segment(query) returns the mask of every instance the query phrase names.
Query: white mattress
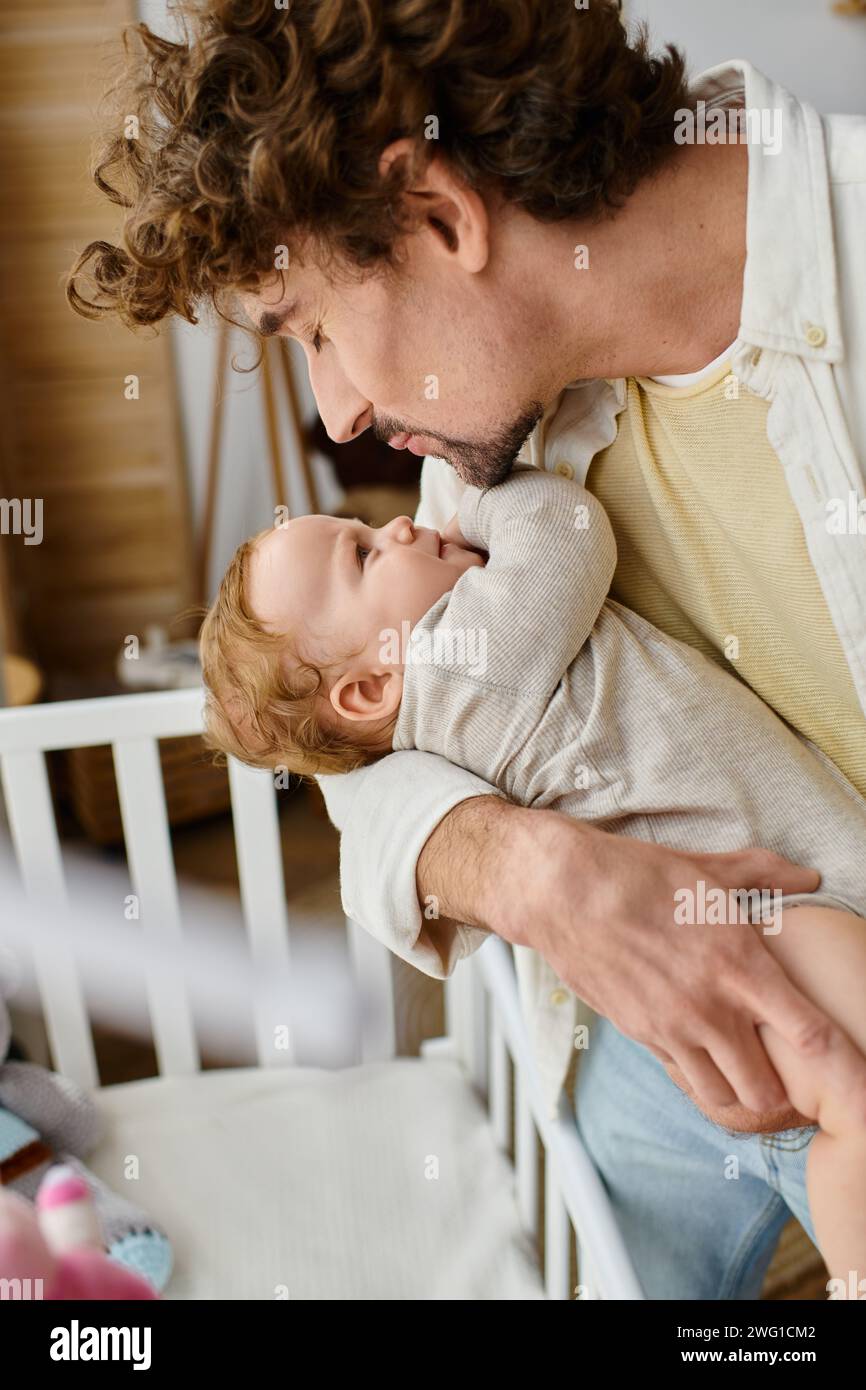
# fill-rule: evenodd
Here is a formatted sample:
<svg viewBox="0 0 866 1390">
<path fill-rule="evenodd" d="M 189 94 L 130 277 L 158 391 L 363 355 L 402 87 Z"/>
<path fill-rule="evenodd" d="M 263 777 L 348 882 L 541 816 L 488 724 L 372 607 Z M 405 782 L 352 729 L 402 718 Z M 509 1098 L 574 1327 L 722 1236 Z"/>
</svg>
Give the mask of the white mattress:
<svg viewBox="0 0 866 1390">
<path fill-rule="evenodd" d="M 95 1094 L 106 1121 L 106 1137 L 86 1161 L 97 1175 L 143 1207 L 163 1226 L 173 1243 L 176 1264 L 164 1297 L 171 1299 L 429 1299 L 518 1300 L 546 1298 L 531 1243 L 519 1227 L 512 1165 L 496 1148 L 484 1109 L 455 1062 L 407 1058 L 336 1071 L 302 1068 L 219 1070 L 184 1079 L 156 1079 L 103 1088 Z M 131 1183 L 123 1177 L 128 1154 L 139 1157 L 140 1179 Z"/>
</svg>

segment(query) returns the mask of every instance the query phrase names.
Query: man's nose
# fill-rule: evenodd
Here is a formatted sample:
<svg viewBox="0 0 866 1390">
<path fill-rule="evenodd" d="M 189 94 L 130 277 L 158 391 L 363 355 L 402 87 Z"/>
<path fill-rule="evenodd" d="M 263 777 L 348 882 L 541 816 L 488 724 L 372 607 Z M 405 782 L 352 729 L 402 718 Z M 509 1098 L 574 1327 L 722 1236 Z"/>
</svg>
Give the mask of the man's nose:
<svg viewBox="0 0 866 1390">
<path fill-rule="evenodd" d="M 319 413 L 329 438 L 336 443 L 349 443 L 370 428 L 373 422 L 373 408 L 371 402 L 361 395 L 332 359 L 325 363 L 308 359 L 308 376 Z"/>
<path fill-rule="evenodd" d="M 348 443 L 359 437 L 372 424 L 372 409 L 369 405 L 359 408 L 354 398 L 347 407 L 341 399 L 335 407 L 325 403 L 324 398 L 314 391 L 320 415 L 329 438 L 334 442 L 340 444 Z"/>
</svg>

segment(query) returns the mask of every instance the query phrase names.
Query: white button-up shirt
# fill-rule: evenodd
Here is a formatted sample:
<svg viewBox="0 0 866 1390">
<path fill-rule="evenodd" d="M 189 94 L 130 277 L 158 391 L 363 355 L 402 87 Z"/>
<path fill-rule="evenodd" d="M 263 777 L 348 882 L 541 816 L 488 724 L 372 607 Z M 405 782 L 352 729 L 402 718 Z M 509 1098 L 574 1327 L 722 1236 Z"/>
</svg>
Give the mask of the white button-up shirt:
<svg viewBox="0 0 866 1390">
<path fill-rule="evenodd" d="M 767 431 L 801 518 L 808 549 L 866 714 L 866 116 L 822 116 L 745 62 L 734 61 L 709 70 L 696 79 L 693 91 L 711 107 L 742 101 L 748 109 L 781 113 L 781 146 L 775 153 L 755 142 L 748 147 L 747 250 L 740 326 L 731 361 L 740 384 L 769 401 Z M 435 978 L 444 978 L 487 938 L 484 930 L 459 925 L 451 931 L 423 914 L 416 895 L 416 863 L 422 847 L 440 820 L 464 798 L 499 792 L 471 774 L 428 752 L 402 751 L 350 774 L 319 778 L 332 821 L 341 831 L 341 878 L 344 911 L 402 957 Z M 594 455 L 613 441 L 625 399 L 625 381 L 595 380 L 572 382 L 547 409 L 520 453 L 523 461 L 584 481 Z M 514 947 L 520 993 L 545 1094 L 553 1111 L 572 1059 L 577 1021 L 592 1018 L 534 949 Z M 454 514 L 463 484 L 442 459 L 426 459 L 417 522 L 441 529 Z"/>
</svg>

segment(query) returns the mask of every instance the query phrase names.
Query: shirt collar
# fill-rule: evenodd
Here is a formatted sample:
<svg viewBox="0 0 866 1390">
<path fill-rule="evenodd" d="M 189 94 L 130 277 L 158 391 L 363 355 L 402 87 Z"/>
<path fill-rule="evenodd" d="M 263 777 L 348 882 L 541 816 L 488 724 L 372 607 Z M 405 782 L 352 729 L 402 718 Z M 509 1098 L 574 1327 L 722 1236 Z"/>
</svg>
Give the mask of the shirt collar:
<svg viewBox="0 0 866 1390">
<path fill-rule="evenodd" d="M 755 111 L 778 112 L 781 145 L 777 153 L 766 153 L 759 143 L 748 144 L 746 260 L 738 344 L 781 350 L 810 359 L 837 362 L 844 357 L 828 174 L 823 127 L 817 112 L 771 80 L 746 60 L 731 60 L 697 74 L 691 84 L 694 100 L 703 99 L 709 108 L 738 102 Z M 517 457 L 538 467 L 551 466 L 553 451 L 571 459 L 582 480 L 596 451 L 610 443 L 616 432 L 615 418 L 626 402 L 625 380 L 580 379 L 570 383 L 548 406 Z"/>
<path fill-rule="evenodd" d="M 733 60 L 701 72 L 692 82 L 693 96 L 716 106 L 740 97 L 748 111 L 761 112 L 779 134 L 779 150 L 752 141 L 748 143 L 747 248 L 739 338 L 753 345 L 785 351 L 814 360 L 837 362 L 844 356 L 824 129 L 819 114 L 745 60 Z"/>
</svg>

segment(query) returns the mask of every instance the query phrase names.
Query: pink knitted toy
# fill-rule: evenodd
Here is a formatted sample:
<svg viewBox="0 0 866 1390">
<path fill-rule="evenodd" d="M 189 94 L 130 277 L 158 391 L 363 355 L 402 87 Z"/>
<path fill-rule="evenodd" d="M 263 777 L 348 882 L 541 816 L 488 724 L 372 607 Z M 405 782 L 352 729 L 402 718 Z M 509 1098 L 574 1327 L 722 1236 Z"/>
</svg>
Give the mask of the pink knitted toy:
<svg viewBox="0 0 866 1390">
<path fill-rule="evenodd" d="M 12 1297 L 53 1300 L 135 1300 L 159 1298 L 152 1285 L 108 1256 L 101 1239 L 99 1222 L 90 1190 L 80 1175 L 69 1165 L 54 1165 L 46 1173 L 37 1192 L 35 1206 L 10 1189 L 0 1186 L 0 1276 L 5 1288 L 15 1287 Z"/>
</svg>

